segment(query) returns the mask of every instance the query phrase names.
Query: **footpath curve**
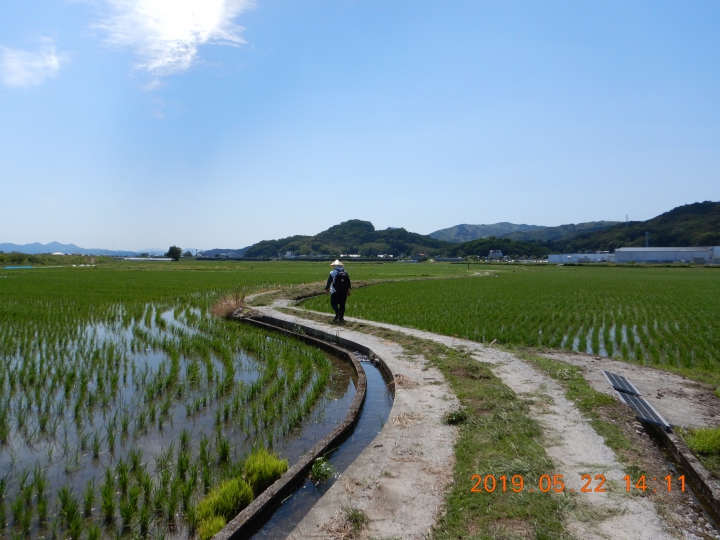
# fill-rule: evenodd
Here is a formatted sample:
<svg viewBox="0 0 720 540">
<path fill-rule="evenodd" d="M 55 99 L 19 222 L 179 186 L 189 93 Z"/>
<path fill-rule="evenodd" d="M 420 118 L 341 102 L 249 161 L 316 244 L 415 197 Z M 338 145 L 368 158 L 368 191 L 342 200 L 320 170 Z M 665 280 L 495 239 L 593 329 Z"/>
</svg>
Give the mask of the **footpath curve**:
<svg viewBox="0 0 720 540">
<path fill-rule="evenodd" d="M 444 416 L 459 404 L 440 372 L 420 359 L 410 359 L 405 356 L 402 347 L 392 342 L 358 332 L 343 332 L 343 337 L 372 349 L 385 363 L 395 376 L 396 384 L 394 400 L 388 420 L 373 442 L 363 451 L 298 525 L 288 538 L 295 540 L 344 538 L 350 536 L 352 527 L 345 517 L 348 509 L 361 510 L 371 519 L 363 533 L 367 537 L 415 539 L 426 539 L 442 507 L 445 492 L 452 479 L 457 428 L 443 422 Z M 263 314 L 337 335 L 339 328 L 282 313 L 270 306 L 251 308 Z"/>
<path fill-rule="evenodd" d="M 424 360 L 402 358 L 402 348 L 393 342 L 341 327 L 307 319 L 303 314 L 315 313 L 293 307 L 290 300 L 275 300 L 272 305 L 252 308 L 262 313 L 293 322 L 299 322 L 366 345 L 384 357 L 393 373 L 408 376 L 408 388 L 398 388 L 390 420 L 374 442 L 360 456 L 303 520 L 290 537 L 294 539 L 343 537 L 343 508 L 360 508 L 370 519 L 367 537 L 426 538 L 442 506 L 444 493 L 452 477 L 454 428 L 442 423 L 442 416 L 457 403 L 440 372 L 424 364 Z M 587 511 L 569 515 L 566 524 L 568 531 L 582 539 L 621 539 L 720 538 L 687 496 L 688 511 L 678 510 L 682 505 L 659 510 L 649 499 L 628 493 L 622 488 L 625 472 L 613 453 L 555 381 L 512 354 L 475 342 L 394 325 L 347 317 L 347 321 L 383 328 L 468 352 L 478 361 L 488 363 L 496 375 L 516 393 L 534 399 L 531 413 L 543 427 L 546 451 L 555 463 L 555 469 L 547 474 L 563 474 L 567 489 L 573 489 L 578 502 Z M 613 488 L 606 493 L 580 493 L 581 475 L 590 472 L 604 474 Z M 291 308 L 296 315 L 279 311 L 274 308 Z M 438 384 L 426 384 L 429 379 Z"/>
</svg>

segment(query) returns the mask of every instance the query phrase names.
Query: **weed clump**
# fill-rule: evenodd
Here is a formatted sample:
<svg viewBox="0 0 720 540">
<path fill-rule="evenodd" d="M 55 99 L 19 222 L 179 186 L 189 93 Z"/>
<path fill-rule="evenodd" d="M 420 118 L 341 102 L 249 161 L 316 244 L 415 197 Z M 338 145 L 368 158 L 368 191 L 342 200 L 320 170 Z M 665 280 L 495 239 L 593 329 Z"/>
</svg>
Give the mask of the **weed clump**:
<svg viewBox="0 0 720 540">
<path fill-rule="evenodd" d="M 705 427 L 707 428 L 689 429 L 684 432 L 684 437 L 689 447 L 695 452 L 703 454 L 720 454 L 720 428 Z"/>
<path fill-rule="evenodd" d="M 263 449 L 253 451 L 245 463 L 245 473 L 247 480 L 253 491 L 256 495 L 262 492 L 279 478 L 288 468 L 288 460 L 283 460 Z"/>
<path fill-rule="evenodd" d="M 716 478 L 720 478 L 720 428 L 707 427 L 705 428 L 692 428 L 684 429 L 678 428 L 677 433 L 682 437 L 689 447 L 698 457 L 702 463 Z"/>
<path fill-rule="evenodd" d="M 352 533 L 355 535 L 359 533 L 366 528 L 370 520 L 366 513 L 363 510 L 355 508 L 350 505 L 341 506 L 346 519 L 352 528 Z"/>
<path fill-rule="evenodd" d="M 312 466 L 310 475 L 312 480 L 317 483 L 324 481 L 328 479 L 333 476 L 335 469 L 331 463 L 327 459 L 323 457 L 318 457 L 315 461 Z"/>
<path fill-rule="evenodd" d="M 457 425 L 463 423 L 468 418 L 468 414 L 466 410 L 462 408 L 459 408 L 452 410 L 445 414 L 444 419 L 445 423 L 452 425 Z"/>
</svg>

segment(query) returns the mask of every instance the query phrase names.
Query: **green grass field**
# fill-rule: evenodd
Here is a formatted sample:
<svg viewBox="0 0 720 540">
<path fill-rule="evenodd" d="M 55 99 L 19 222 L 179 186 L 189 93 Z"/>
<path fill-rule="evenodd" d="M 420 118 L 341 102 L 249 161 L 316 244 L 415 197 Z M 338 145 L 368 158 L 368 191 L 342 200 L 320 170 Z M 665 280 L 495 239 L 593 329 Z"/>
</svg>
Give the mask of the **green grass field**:
<svg viewBox="0 0 720 540">
<path fill-rule="evenodd" d="M 678 371 L 698 379 L 720 385 L 720 268 L 583 267 L 490 266 L 472 266 L 485 274 L 471 279 L 422 281 L 382 284 L 354 291 L 348 302 L 347 315 L 411 327 L 488 343 L 495 340 L 500 344 L 579 351 Z M 331 312 L 326 298 L 316 297 L 302 304 L 309 309 Z"/>
</svg>

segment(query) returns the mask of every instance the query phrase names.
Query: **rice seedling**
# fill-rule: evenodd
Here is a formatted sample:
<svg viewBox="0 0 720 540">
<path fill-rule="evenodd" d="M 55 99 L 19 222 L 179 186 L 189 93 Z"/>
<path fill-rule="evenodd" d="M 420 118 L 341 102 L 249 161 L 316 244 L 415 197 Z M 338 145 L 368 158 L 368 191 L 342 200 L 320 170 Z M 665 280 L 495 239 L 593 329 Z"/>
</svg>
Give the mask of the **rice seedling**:
<svg viewBox="0 0 720 540">
<path fill-rule="evenodd" d="M 136 474 L 140 471 L 143 454 L 143 452 L 140 448 L 134 447 L 129 450 L 127 454 L 127 458 L 130 468 L 130 472 Z"/>
<path fill-rule="evenodd" d="M 93 437 L 92 446 L 92 453 L 93 459 L 99 459 L 101 450 L 101 440 L 99 435 L 96 430 Z"/>
<path fill-rule="evenodd" d="M 87 539 L 90 540 L 100 540 L 101 536 L 101 529 L 96 525 L 90 525 L 87 530 Z"/>
<path fill-rule="evenodd" d="M 84 492 L 83 499 L 83 513 L 85 518 L 89 518 L 92 514 L 95 497 L 95 479 L 91 479 L 87 484 Z"/>
<path fill-rule="evenodd" d="M 201 540 L 209 540 L 219 532 L 221 531 L 226 524 L 226 519 L 220 516 L 213 516 L 199 522 L 198 533 Z"/>
<path fill-rule="evenodd" d="M 153 518 L 153 514 L 149 505 L 147 504 L 143 504 L 139 511 L 138 523 L 141 537 L 145 538 L 148 536 L 151 522 Z"/>
<path fill-rule="evenodd" d="M 227 480 L 214 489 L 197 504 L 197 516 L 201 524 L 214 516 L 218 516 L 222 517 L 226 520 L 233 517 L 254 500 L 252 489 L 249 484 L 240 478 L 236 478 Z"/>
<path fill-rule="evenodd" d="M 261 448 L 252 452 L 246 460 L 244 465 L 246 478 L 252 489 L 255 494 L 259 494 L 263 491 L 279 478 L 288 468 L 288 461 L 280 459 L 263 448 Z"/>
<path fill-rule="evenodd" d="M 120 494 L 126 494 L 130 483 L 130 472 L 128 466 L 124 460 L 120 459 L 117 464 L 115 469 L 115 473 L 117 480 L 117 484 Z"/>
<path fill-rule="evenodd" d="M 226 438 L 222 436 L 218 437 L 216 445 L 218 457 L 218 462 L 223 463 L 227 463 L 229 459 L 230 455 L 230 441 Z"/>
<path fill-rule="evenodd" d="M 106 482 L 101 489 L 101 509 L 103 517 L 106 523 L 110 523 L 114 521 L 116 504 L 114 485 Z"/>
<path fill-rule="evenodd" d="M 71 491 L 66 485 L 60 488 L 58 494 L 58 498 L 60 505 L 60 515 L 66 527 L 70 527 L 71 523 L 80 518 L 79 503 Z"/>
</svg>

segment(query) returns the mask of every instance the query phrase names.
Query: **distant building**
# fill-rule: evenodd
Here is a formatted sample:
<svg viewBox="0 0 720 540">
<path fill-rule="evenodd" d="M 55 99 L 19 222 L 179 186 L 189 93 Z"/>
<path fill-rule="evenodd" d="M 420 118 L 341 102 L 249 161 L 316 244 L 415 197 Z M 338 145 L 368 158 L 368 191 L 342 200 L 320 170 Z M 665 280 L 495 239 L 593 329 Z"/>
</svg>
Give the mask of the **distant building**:
<svg viewBox="0 0 720 540">
<path fill-rule="evenodd" d="M 295 252 L 293 251 L 286 251 L 285 256 L 285 258 L 294 258 L 295 256 Z"/>
<path fill-rule="evenodd" d="M 488 258 L 491 259 L 499 259 L 503 258 L 503 252 L 500 250 L 490 250 L 489 253 Z"/>
<path fill-rule="evenodd" d="M 548 263 L 597 263 L 614 262 L 614 255 L 607 252 L 600 252 L 598 253 L 585 254 L 581 253 L 559 254 L 552 254 L 548 255 Z"/>
<path fill-rule="evenodd" d="M 465 260 L 461 257 L 440 257 L 435 259 L 436 262 L 462 262 Z"/>
<path fill-rule="evenodd" d="M 671 263 L 682 262 L 700 264 L 720 264 L 720 246 L 713 247 L 648 247 L 644 248 L 636 247 L 626 247 L 615 249 L 615 263 Z"/>
</svg>

